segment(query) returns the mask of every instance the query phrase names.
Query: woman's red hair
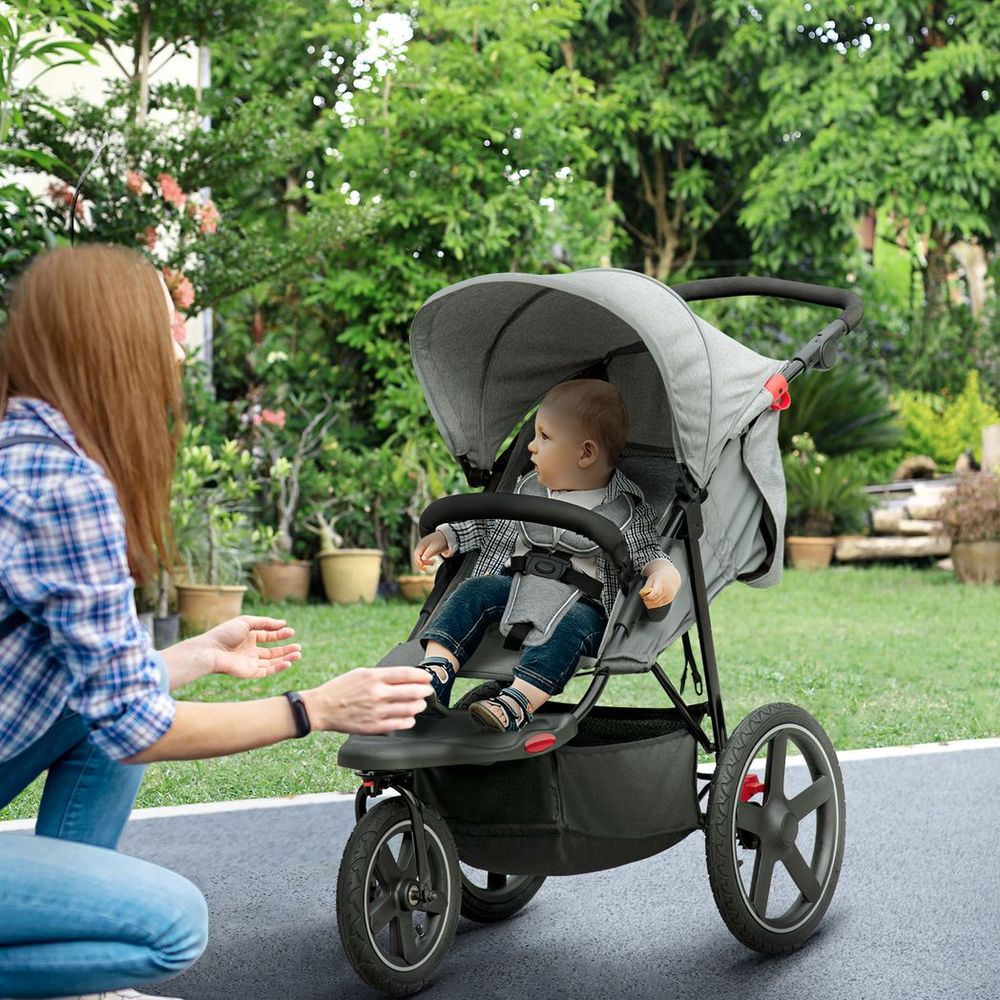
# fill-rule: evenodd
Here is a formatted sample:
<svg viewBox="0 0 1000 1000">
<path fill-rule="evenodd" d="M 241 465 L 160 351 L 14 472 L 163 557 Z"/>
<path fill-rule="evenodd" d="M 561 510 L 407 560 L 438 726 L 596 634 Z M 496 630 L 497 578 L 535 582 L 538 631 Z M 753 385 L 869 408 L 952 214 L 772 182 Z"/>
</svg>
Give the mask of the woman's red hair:
<svg viewBox="0 0 1000 1000">
<path fill-rule="evenodd" d="M 63 413 L 83 450 L 103 467 L 115 488 L 125 519 L 130 571 L 140 583 L 155 573 L 157 552 L 168 563 L 174 547 L 169 515 L 170 489 L 182 419 L 181 379 L 171 343 L 169 307 L 155 267 L 137 251 L 122 247 L 95 244 L 52 250 L 33 261 L 14 287 L 0 353 L 0 414 L 5 413 L 10 396 L 21 395 L 43 400 Z"/>
</svg>

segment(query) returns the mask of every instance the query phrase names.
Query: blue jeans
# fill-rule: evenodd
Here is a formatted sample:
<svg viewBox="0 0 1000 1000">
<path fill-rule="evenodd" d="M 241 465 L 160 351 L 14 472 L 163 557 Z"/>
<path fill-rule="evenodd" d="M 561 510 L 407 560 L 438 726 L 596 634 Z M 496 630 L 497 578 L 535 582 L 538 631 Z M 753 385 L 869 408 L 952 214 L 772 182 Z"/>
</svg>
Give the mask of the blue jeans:
<svg viewBox="0 0 1000 1000">
<path fill-rule="evenodd" d="M 608 623 L 603 609 L 581 599 L 568 610 L 547 641 L 539 645 L 523 647 L 519 663 L 514 670 L 514 676 L 552 695 L 560 693 L 575 672 L 580 656 L 595 656 Z M 469 659 L 481 640 L 488 625 L 501 620 L 510 592 L 513 577 L 508 572 L 465 579 L 449 597 L 429 627 L 418 638 L 425 648 L 429 641 L 436 641 L 453 653 L 461 666 Z"/>
<path fill-rule="evenodd" d="M 207 910 L 200 892 L 181 876 L 114 851 L 131 811 L 145 768 L 110 760 L 90 742 L 88 728 L 80 716 L 67 709 L 44 735 L 15 757 L 0 763 L 0 806 L 6 805 L 41 773 L 48 770 L 33 837 L 0 833 L 0 997 L 44 997 L 92 992 L 159 981 L 181 972 L 204 951 L 207 932 Z M 166 666 L 160 661 L 165 690 L 167 686 Z"/>
</svg>

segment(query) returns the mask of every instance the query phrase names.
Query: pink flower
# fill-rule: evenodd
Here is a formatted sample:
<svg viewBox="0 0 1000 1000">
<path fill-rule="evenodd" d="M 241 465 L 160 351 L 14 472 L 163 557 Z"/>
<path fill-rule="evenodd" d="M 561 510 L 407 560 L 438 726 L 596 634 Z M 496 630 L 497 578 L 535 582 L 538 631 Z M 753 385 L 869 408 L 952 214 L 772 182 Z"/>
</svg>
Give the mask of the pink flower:
<svg viewBox="0 0 1000 1000">
<path fill-rule="evenodd" d="M 157 234 L 154 226 L 148 225 L 142 233 L 136 235 L 137 241 L 143 246 L 149 250 L 153 250 L 157 242 Z"/>
<path fill-rule="evenodd" d="M 53 181 L 48 186 L 48 194 L 54 206 L 58 207 L 67 208 L 72 204 L 74 192 L 73 188 L 63 182 Z M 76 217 L 82 220 L 84 213 L 82 200 L 78 200 L 75 210 Z"/>
<path fill-rule="evenodd" d="M 204 234 L 215 234 L 220 217 L 217 209 L 213 201 L 207 200 L 201 211 L 199 225 L 200 232 Z"/>
<path fill-rule="evenodd" d="M 194 303 L 195 295 L 193 287 L 190 281 L 181 271 L 164 267 L 162 272 L 175 306 L 179 309 L 187 309 Z"/>
<path fill-rule="evenodd" d="M 171 327 L 171 331 L 174 338 L 179 344 L 184 345 L 186 342 L 186 318 L 179 310 L 174 310 Z"/>
<path fill-rule="evenodd" d="M 160 173 L 157 178 L 160 186 L 161 193 L 163 200 L 173 205 L 179 209 L 183 208 L 187 200 L 187 196 L 180 187 L 176 180 L 170 175 L 166 173 Z"/>
<path fill-rule="evenodd" d="M 133 194 L 138 195 L 142 193 L 145 183 L 145 179 L 142 173 L 131 169 L 126 171 L 125 180 L 125 186 L 128 191 Z"/>
<path fill-rule="evenodd" d="M 275 411 L 267 409 L 263 409 L 260 415 L 261 421 L 281 429 L 285 427 L 286 414 L 283 409 Z"/>
</svg>

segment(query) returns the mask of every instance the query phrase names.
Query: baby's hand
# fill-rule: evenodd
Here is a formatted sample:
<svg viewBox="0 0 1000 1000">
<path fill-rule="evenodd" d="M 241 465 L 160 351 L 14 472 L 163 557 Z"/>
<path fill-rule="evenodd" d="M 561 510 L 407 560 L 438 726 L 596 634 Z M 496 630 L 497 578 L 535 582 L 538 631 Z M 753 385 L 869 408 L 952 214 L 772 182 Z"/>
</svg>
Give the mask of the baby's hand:
<svg viewBox="0 0 1000 1000">
<path fill-rule="evenodd" d="M 440 555 L 451 556 L 451 551 L 444 533 L 438 530 L 420 539 L 413 553 L 413 564 L 419 571 L 423 571 L 431 567 L 433 559 Z"/>
<path fill-rule="evenodd" d="M 640 595 L 646 608 L 652 609 L 661 607 L 672 602 L 680 588 L 681 582 L 680 574 L 673 565 L 669 564 L 652 572 L 647 578 L 645 587 L 640 590 Z"/>
</svg>

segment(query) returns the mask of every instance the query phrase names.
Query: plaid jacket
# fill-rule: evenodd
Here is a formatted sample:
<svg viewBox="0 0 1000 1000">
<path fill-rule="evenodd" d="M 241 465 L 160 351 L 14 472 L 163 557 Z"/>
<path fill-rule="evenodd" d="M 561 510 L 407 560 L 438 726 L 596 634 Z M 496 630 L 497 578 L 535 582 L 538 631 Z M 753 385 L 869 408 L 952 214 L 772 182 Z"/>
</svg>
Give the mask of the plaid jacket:
<svg viewBox="0 0 1000 1000">
<path fill-rule="evenodd" d="M 100 465 L 84 455 L 63 415 L 42 400 L 13 397 L 0 424 L 0 441 L 21 433 L 57 438 L 74 447 L 72 452 L 58 446 L 27 443 L 0 450 L 0 622 L 19 609 L 27 617 L 0 642 L 0 762 L 13 757 L 43 735 L 67 707 L 80 714 L 91 729 L 91 741 L 108 756 L 117 759 L 132 756 L 156 742 L 172 725 L 176 704 L 161 690 L 160 657 L 151 650 L 148 635 L 137 620 L 127 560 L 124 518 L 113 487 Z"/>
<path fill-rule="evenodd" d="M 484 520 L 477 519 L 441 525 L 440 528 L 450 528 L 457 545 L 451 554 L 479 550 L 480 554 L 474 566 L 472 576 L 500 573 L 513 553 L 518 534 L 516 521 L 492 519 Z M 616 468 L 608 484 L 604 502 L 608 502 L 625 492 L 636 500 L 634 517 L 622 532 L 637 571 L 641 573 L 648 561 L 667 558 L 660 545 L 659 537 L 655 530 L 656 514 L 653 508 L 646 503 L 641 489 L 620 470 Z M 596 558 L 598 579 L 602 584 L 601 601 L 609 617 L 618 592 L 618 576 L 603 551 L 599 550 Z M 518 486 L 524 478 L 518 479 Z"/>
</svg>

